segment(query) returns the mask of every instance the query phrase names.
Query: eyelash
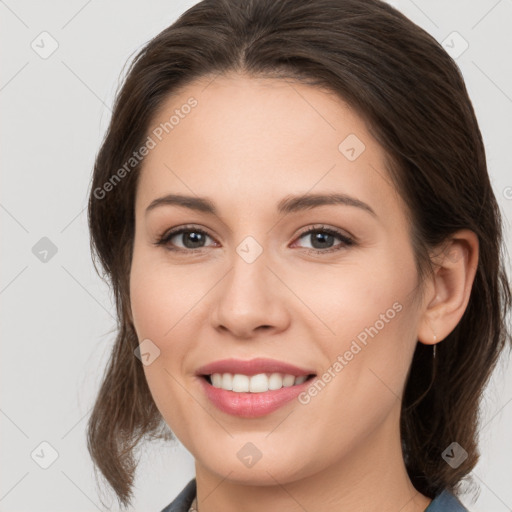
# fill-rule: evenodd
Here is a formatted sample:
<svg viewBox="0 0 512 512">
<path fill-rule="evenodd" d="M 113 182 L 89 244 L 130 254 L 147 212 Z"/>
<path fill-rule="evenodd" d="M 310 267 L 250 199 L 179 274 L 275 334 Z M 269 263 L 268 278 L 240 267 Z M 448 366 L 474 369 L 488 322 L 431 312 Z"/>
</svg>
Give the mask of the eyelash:
<svg viewBox="0 0 512 512">
<path fill-rule="evenodd" d="M 316 225 L 308 230 L 301 233 L 297 238 L 298 239 L 313 233 L 325 233 L 339 238 L 342 243 L 334 247 L 325 250 L 319 249 L 305 249 L 308 253 L 322 254 L 335 252 L 347 247 L 355 245 L 355 240 L 338 230 L 321 225 Z M 166 246 L 173 237 L 180 234 L 191 232 L 193 232 L 208 236 L 213 239 L 213 237 L 203 230 L 193 226 L 185 226 L 166 232 L 160 235 L 154 245 L 159 246 Z M 173 251 L 187 253 L 200 253 L 207 248 L 188 249 L 167 247 L 168 250 Z"/>
</svg>

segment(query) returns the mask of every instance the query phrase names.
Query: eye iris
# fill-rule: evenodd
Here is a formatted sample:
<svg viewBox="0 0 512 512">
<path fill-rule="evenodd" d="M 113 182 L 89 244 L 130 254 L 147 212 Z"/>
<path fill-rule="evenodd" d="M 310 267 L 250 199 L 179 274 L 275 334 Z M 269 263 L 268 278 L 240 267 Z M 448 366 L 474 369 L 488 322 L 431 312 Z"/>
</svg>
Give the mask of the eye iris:
<svg viewBox="0 0 512 512">
<path fill-rule="evenodd" d="M 319 249 L 326 248 L 326 246 L 331 247 L 330 243 L 332 243 L 334 239 L 334 236 L 330 234 L 321 232 L 317 232 L 314 236 L 312 233 L 313 241 L 313 247 Z M 316 242 L 320 242 L 320 246 L 315 246 Z"/>
<path fill-rule="evenodd" d="M 187 231 L 182 234 L 182 240 L 184 243 L 185 247 L 193 249 L 196 248 L 200 248 L 202 241 L 204 244 L 204 235 L 201 233 L 193 231 Z M 186 241 L 188 241 L 191 240 L 191 245 L 187 245 Z"/>
</svg>

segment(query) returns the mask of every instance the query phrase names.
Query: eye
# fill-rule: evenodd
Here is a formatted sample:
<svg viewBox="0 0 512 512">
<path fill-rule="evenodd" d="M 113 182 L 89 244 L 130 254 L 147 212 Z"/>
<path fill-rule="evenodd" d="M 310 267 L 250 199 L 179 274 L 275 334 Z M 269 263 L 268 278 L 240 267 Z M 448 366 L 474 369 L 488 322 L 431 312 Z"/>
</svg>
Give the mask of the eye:
<svg viewBox="0 0 512 512">
<path fill-rule="evenodd" d="M 319 253 L 333 252 L 353 245 L 356 243 L 353 239 L 342 232 L 335 229 L 321 225 L 319 226 L 315 226 L 304 232 L 299 237 L 299 239 L 310 237 L 309 238 L 313 246 L 309 251 Z M 333 246 L 331 245 L 337 237 L 341 242 L 340 244 Z"/>
<path fill-rule="evenodd" d="M 206 238 L 211 238 L 204 230 L 191 226 L 185 226 L 164 233 L 163 235 L 159 236 L 155 244 L 158 246 L 166 246 L 169 250 L 184 251 L 190 250 L 190 251 L 203 249 Z M 171 241 L 175 238 L 184 245 L 182 247 Z"/>
<path fill-rule="evenodd" d="M 206 239 L 214 240 L 207 232 L 202 229 L 192 226 L 184 226 L 165 232 L 159 236 L 154 244 L 158 246 L 163 246 L 171 251 L 192 252 L 207 248 L 205 245 Z M 307 248 L 308 252 L 321 253 L 327 253 L 337 251 L 355 244 L 354 240 L 339 230 L 321 225 L 318 225 L 311 228 L 300 235 L 298 239 L 309 237 L 313 247 Z M 333 246 L 332 244 L 336 238 L 341 242 Z M 181 242 L 181 247 L 178 242 Z"/>
</svg>

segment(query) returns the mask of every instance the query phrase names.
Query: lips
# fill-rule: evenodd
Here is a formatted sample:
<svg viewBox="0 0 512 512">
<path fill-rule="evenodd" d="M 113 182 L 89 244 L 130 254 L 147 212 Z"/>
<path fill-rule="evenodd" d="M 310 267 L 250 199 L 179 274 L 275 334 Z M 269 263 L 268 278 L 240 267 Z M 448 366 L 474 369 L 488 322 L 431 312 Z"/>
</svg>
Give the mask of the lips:
<svg viewBox="0 0 512 512">
<path fill-rule="evenodd" d="M 313 370 L 296 366 L 285 362 L 262 358 L 257 358 L 248 361 L 233 359 L 227 359 L 213 362 L 199 368 L 196 373 L 201 387 L 207 398 L 221 411 L 228 414 L 245 418 L 257 418 L 271 413 L 291 402 L 311 384 L 311 378 L 317 375 Z M 236 380 L 250 381 L 249 389 L 245 381 L 245 386 L 240 387 Z M 230 381 L 226 387 L 224 379 Z M 219 385 L 221 381 L 223 386 L 229 389 L 224 389 Z"/>
<path fill-rule="evenodd" d="M 195 373 L 200 376 L 209 376 L 215 373 L 224 374 L 224 373 L 241 374 L 251 376 L 263 373 L 279 373 L 293 375 L 297 377 L 315 374 L 314 370 L 306 368 L 301 368 L 286 362 L 271 359 L 261 358 L 256 358 L 251 360 L 229 359 L 219 360 L 200 367 Z"/>
<path fill-rule="evenodd" d="M 238 393 L 217 388 L 208 383 L 205 378 L 199 378 L 199 383 L 207 399 L 219 410 L 230 415 L 245 418 L 255 418 L 268 415 L 296 399 L 300 393 L 304 392 L 311 383 L 309 380 L 301 384 L 270 391 L 259 393 L 242 392 Z M 301 406 L 295 400 L 295 406 Z"/>
</svg>

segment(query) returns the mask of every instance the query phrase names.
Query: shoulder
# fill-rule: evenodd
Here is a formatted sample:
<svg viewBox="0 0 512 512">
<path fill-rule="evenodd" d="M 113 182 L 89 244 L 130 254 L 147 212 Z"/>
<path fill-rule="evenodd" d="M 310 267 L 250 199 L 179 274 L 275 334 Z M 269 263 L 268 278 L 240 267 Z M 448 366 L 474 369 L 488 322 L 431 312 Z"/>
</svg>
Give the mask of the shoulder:
<svg viewBox="0 0 512 512">
<path fill-rule="evenodd" d="M 160 512 L 188 512 L 190 506 L 196 494 L 196 482 L 195 478 L 190 480 L 187 484 L 173 501 Z"/>
<path fill-rule="evenodd" d="M 446 489 L 436 496 L 424 512 L 470 512 L 460 501 L 453 493 Z"/>
</svg>

